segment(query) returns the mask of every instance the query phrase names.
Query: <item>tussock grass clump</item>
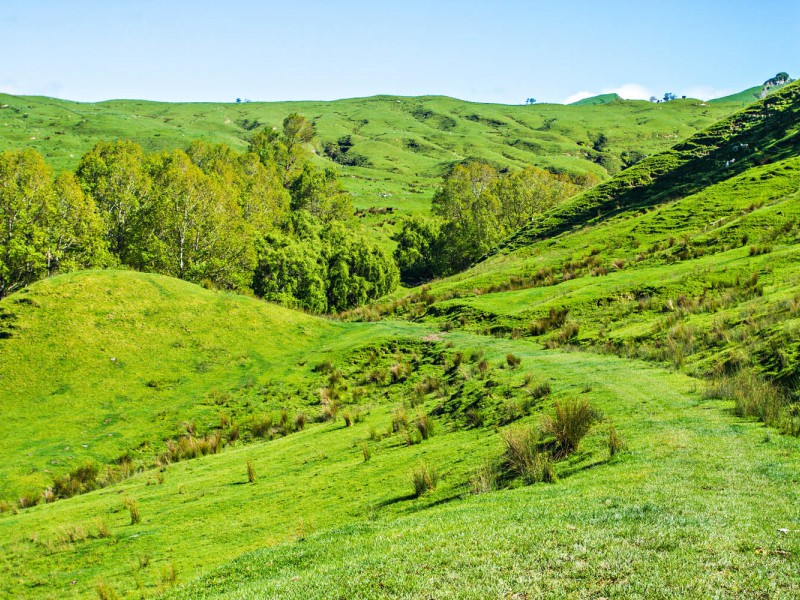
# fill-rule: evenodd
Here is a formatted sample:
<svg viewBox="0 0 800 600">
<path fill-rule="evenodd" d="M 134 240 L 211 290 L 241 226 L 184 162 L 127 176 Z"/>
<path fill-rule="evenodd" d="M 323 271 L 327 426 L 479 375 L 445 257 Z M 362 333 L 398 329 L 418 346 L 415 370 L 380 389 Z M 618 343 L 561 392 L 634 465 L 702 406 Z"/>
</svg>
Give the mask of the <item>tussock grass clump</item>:
<svg viewBox="0 0 800 600">
<path fill-rule="evenodd" d="M 133 498 L 126 498 L 124 501 L 124 506 L 128 509 L 130 517 L 130 524 L 133 525 L 139 524 L 141 521 L 141 517 L 137 500 Z"/>
<path fill-rule="evenodd" d="M 362 442 L 360 447 L 361 447 L 362 454 L 364 462 L 365 462 L 369 461 L 371 457 L 371 453 L 369 445 L 367 442 Z"/>
<path fill-rule="evenodd" d="M 396 433 L 407 429 L 409 425 L 408 415 L 403 407 L 398 407 L 393 411 L 391 424 L 392 432 Z"/>
<path fill-rule="evenodd" d="M 308 422 L 308 418 L 306 414 L 302 412 L 296 414 L 294 421 L 294 426 L 296 431 L 300 431 L 304 430 Z"/>
<path fill-rule="evenodd" d="M 473 494 L 481 494 L 494 491 L 498 488 L 499 474 L 495 465 L 488 461 L 477 469 L 470 480 L 470 487 Z"/>
<path fill-rule="evenodd" d="M 555 480 L 555 476 L 552 466 L 552 458 L 549 452 L 542 450 L 542 441 L 539 432 L 531 427 L 519 427 L 503 431 L 502 437 L 505 445 L 504 458 L 507 466 L 514 475 L 522 477 L 526 483 L 534 483 L 542 481 L 551 482 Z"/>
<path fill-rule="evenodd" d="M 705 395 L 710 398 L 724 398 L 733 399 L 735 403 L 734 411 L 737 416 L 744 418 L 755 417 L 769 426 L 779 427 L 787 421 L 788 414 L 784 409 L 787 403 L 785 398 L 778 388 L 750 369 L 742 369 L 731 376 L 720 376 L 708 384 Z"/>
<path fill-rule="evenodd" d="M 265 438 L 269 436 L 273 426 L 274 422 L 272 415 L 268 414 L 253 417 L 249 427 L 250 434 L 255 438 Z"/>
<path fill-rule="evenodd" d="M 46 502 L 54 500 L 58 498 L 67 498 L 98 488 L 97 478 L 99 473 L 99 468 L 95 463 L 87 462 L 77 467 L 67 475 L 60 476 L 56 476 L 49 493 L 45 495 L 52 498 L 44 497 Z"/>
<path fill-rule="evenodd" d="M 411 471 L 411 478 L 414 490 L 414 496 L 419 497 L 436 488 L 439 479 L 439 475 L 436 469 L 425 462 L 421 462 Z"/>
<path fill-rule="evenodd" d="M 601 414 L 586 399 L 578 398 L 576 399 L 566 399 L 555 404 L 555 415 L 544 420 L 544 430 L 554 435 L 558 446 L 558 456 L 564 457 L 575 451 L 581 441 L 589 431 L 594 423 L 601 418 Z"/>
<path fill-rule="evenodd" d="M 522 360 L 519 356 L 509 353 L 506 357 L 506 361 L 509 367 L 513 369 L 516 369 L 520 367 Z"/>
<path fill-rule="evenodd" d="M 246 463 L 248 482 L 252 484 L 256 482 L 256 474 L 251 460 L 247 460 Z"/>
<path fill-rule="evenodd" d="M 119 600 L 120 596 L 119 596 L 111 585 L 104 581 L 101 581 L 96 584 L 95 590 L 99 599 L 100 600 Z"/>
<path fill-rule="evenodd" d="M 546 397 L 550 395 L 552 390 L 550 384 L 547 382 L 539 382 L 530 387 L 529 393 L 530 397 L 534 400 L 538 400 Z"/>
<path fill-rule="evenodd" d="M 613 457 L 626 449 L 626 444 L 612 423 L 608 430 L 608 445 L 610 457 Z"/>
<path fill-rule="evenodd" d="M 435 425 L 433 419 L 429 415 L 422 411 L 419 411 L 414 422 L 414 423 L 422 439 L 426 440 L 434 434 Z"/>
</svg>

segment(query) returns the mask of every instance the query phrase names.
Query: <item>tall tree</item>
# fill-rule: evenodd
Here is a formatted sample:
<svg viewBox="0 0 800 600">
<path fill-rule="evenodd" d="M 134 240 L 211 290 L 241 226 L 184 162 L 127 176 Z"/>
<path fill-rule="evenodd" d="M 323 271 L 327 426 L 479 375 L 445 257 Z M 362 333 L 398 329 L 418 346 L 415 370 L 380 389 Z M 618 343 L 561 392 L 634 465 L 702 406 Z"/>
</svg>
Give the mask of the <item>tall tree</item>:
<svg viewBox="0 0 800 600">
<path fill-rule="evenodd" d="M 47 270 L 45 225 L 53 203 L 52 172 L 39 153 L 32 150 L 18 152 L 3 151 L 0 157 L 0 298 L 46 274 Z"/>
<path fill-rule="evenodd" d="M 227 288 L 247 287 L 255 261 L 252 229 L 242 217 L 241 210 L 234 197 L 216 181 L 206 176 L 183 151 L 178 150 L 152 158 L 152 173 L 154 188 L 154 201 L 147 217 L 149 235 L 145 248 L 143 260 L 145 267 L 188 280 L 201 281 L 207 279 Z"/>
<path fill-rule="evenodd" d="M 81 158 L 76 173 L 84 191 L 91 196 L 104 220 L 110 249 L 126 264 L 134 264 L 134 256 L 136 252 L 137 237 L 141 232 L 140 225 L 137 221 L 142 214 L 146 212 L 151 198 L 151 181 L 147 170 L 145 154 L 140 146 L 131 141 L 119 141 L 115 142 L 101 142 Z"/>
</svg>

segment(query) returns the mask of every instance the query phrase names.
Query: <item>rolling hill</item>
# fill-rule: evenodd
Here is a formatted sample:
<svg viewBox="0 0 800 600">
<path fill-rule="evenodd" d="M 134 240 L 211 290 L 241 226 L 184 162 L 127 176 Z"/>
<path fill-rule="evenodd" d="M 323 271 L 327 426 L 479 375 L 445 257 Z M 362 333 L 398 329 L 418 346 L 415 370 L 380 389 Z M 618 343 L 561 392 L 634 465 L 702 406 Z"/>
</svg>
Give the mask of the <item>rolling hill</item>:
<svg viewBox="0 0 800 600">
<path fill-rule="evenodd" d="M 109 270 L 78 273 L 42 281 L 1 301 L 0 408 L 4 495 L 33 497 L 52 479 L 94 460 L 118 478 L 86 493 L 22 509 L 6 501 L 0 520 L 0 594 L 16 597 L 153 596 L 172 598 L 489 597 L 796 597 L 800 591 L 796 562 L 800 547 L 797 479 L 800 421 L 796 410 L 800 319 L 800 118 L 800 84 L 793 84 L 652 156 L 545 214 L 467 271 L 332 319 L 322 319 L 158 276 Z M 593 408 L 591 428 L 576 450 L 567 453 L 557 434 L 559 411 L 585 403 Z M 536 440 L 528 461 L 547 461 L 545 469 L 516 471 L 513 448 L 525 434 Z M 217 448 L 192 459 L 169 448 L 206 446 L 217 438 Z M 580 108 L 601 111 L 633 102 Z"/>
</svg>

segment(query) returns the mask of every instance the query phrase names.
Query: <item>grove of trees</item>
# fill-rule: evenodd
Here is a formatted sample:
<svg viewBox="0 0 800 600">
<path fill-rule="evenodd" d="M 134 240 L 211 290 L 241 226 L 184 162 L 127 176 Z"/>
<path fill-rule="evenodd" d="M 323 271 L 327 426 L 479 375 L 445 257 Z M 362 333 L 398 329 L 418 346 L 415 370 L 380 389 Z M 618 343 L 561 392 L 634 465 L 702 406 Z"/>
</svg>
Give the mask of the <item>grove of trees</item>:
<svg viewBox="0 0 800 600">
<path fill-rule="evenodd" d="M 227 146 L 195 141 L 185 150 L 146 154 L 139 145 L 128 141 L 100 143 L 81 158 L 75 174 L 67 173 L 55 177 L 41 156 L 33 150 L 0 153 L 0 298 L 41 277 L 79 268 L 125 266 L 233 290 L 251 289 L 268 299 L 316 312 L 337 311 L 364 303 L 394 289 L 399 279 L 394 261 L 359 232 L 341 224 L 353 214 L 352 206 L 334 171 L 314 167 L 305 146 L 315 135 L 311 122 L 294 113 L 285 119 L 281 131 L 265 128 L 255 134 L 247 153 L 236 153 Z"/>
<path fill-rule="evenodd" d="M 561 201 L 596 182 L 587 178 L 576 178 L 533 167 L 502 173 L 489 164 L 478 162 L 469 162 L 454 167 L 434 196 L 431 218 L 419 217 L 406 220 L 395 239 L 398 244 L 394 254 L 404 282 L 411 284 L 454 273 L 467 267 L 489 251 L 500 241 Z"/>
</svg>

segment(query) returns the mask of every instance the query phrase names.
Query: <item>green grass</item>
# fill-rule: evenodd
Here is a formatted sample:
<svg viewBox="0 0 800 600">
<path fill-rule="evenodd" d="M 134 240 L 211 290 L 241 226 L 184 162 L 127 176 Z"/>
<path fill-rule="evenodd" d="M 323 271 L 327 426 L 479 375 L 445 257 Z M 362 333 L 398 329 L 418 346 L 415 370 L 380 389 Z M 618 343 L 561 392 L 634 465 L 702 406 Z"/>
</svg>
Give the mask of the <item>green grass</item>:
<svg viewBox="0 0 800 600">
<path fill-rule="evenodd" d="M 767 380 L 792 397 L 800 366 L 800 202 L 800 157 L 798 153 L 798 84 L 792 85 L 552 211 L 471 270 L 347 315 L 381 320 L 365 322 L 323 319 L 159 276 L 111 271 L 77 273 L 46 280 L 0 301 L 0 499 L 39 493 L 53 479 L 92 458 L 104 467 L 125 453 L 141 468 L 126 479 L 79 496 L 0 513 L 0 596 L 42 598 L 105 596 L 187 598 L 482 597 L 791 598 L 800 594 L 796 563 L 800 551 L 799 438 L 781 433 L 788 411 L 771 428 L 743 415 L 759 413 L 724 377 L 744 366 L 749 388 L 758 392 Z M 241 426 L 242 438 L 221 445 L 220 453 L 151 468 L 166 439 L 231 432 L 219 414 Z M 571 453 L 559 452 L 551 420 L 558 406 L 588 406 L 603 414 Z M 518 428 L 539 432 L 528 439 L 531 456 L 553 456 L 552 477 L 514 471 L 506 458 L 504 438 Z M 415 121 L 448 133 L 441 109 Z M 279 432 L 299 411 L 309 418 L 304 430 Z M 267 438 L 247 433 L 260 422 Z M 617 102 L 581 110 L 635 105 Z M 714 376 L 711 392 L 702 378 Z"/>
</svg>

